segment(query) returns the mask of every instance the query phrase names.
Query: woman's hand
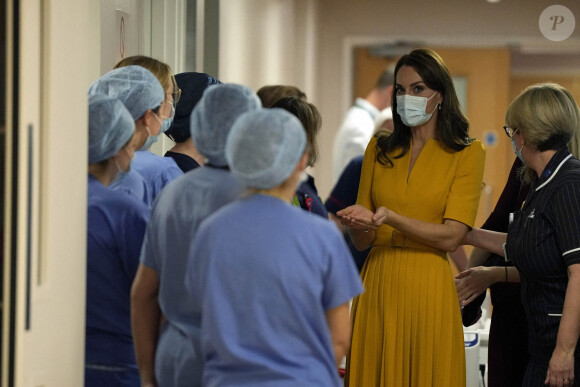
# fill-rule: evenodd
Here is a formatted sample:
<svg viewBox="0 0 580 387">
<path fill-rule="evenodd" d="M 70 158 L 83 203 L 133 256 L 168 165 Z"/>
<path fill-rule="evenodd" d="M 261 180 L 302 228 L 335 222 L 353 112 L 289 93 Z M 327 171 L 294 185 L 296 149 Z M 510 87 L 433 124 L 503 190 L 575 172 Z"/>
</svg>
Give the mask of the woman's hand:
<svg viewBox="0 0 580 387">
<path fill-rule="evenodd" d="M 341 217 L 341 223 L 346 226 L 356 229 L 364 231 L 375 230 L 379 227 L 373 222 L 373 217 L 374 213 L 363 206 L 356 204 L 337 212 L 337 216 Z"/>
<path fill-rule="evenodd" d="M 379 207 L 372 218 L 372 220 L 378 228 L 379 226 L 383 224 L 387 224 L 390 214 L 391 216 L 391 211 L 389 210 L 385 207 Z"/>
<path fill-rule="evenodd" d="M 574 352 L 566 352 L 562 350 L 557 346 L 556 347 L 549 362 L 549 366 L 544 384 L 551 386 L 574 386 Z"/>
<path fill-rule="evenodd" d="M 480 266 L 468 269 L 456 275 L 455 280 L 459 301 L 461 306 L 466 306 L 481 294 L 487 290 L 487 288 L 496 282 L 492 268 Z"/>
</svg>

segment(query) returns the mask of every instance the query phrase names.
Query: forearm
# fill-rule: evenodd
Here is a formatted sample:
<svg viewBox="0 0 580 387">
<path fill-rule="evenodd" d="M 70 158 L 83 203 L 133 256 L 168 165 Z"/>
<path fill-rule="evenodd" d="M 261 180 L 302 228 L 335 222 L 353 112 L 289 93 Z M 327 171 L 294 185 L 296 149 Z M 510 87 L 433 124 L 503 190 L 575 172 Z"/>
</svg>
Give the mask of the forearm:
<svg viewBox="0 0 580 387">
<path fill-rule="evenodd" d="M 516 267 L 512 266 L 508 266 L 507 268 L 503 268 L 507 270 L 507 278 L 506 282 L 519 283 L 520 281 L 521 283 L 519 270 Z"/>
<path fill-rule="evenodd" d="M 364 231 L 353 228 L 348 228 L 347 230 L 356 249 L 360 251 L 363 251 L 371 246 L 375 238 L 375 231 L 373 230 Z"/>
<path fill-rule="evenodd" d="M 496 283 L 503 282 L 520 282 L 519 272 L 516 267 L 510 266 L 494 266 L 486 268 L 490 271 L 490 277 L 491 281 L 490 286 Z"/>
<path fill-rule="evenodd" d="M 471 253 L 467 264 L 467 268 L 477 267 L 478 266 L 482 266 L 488 258 L 491 255 L 489 251 L 476 247 L 474 247 Z"/>
<path fill-rule="evenodd" d="M 441 224 L 436 224 L 415 219 L 400 215 L 392 211 L 388 210 L 388 215 L 384 223 L 385 223 L 402 232 L 410 238 L 438 249 L 449 252 L 456 250 L 467 231 L 467 226 L 455 221 L 445 221 Z"/>
<path fill-rule="evenodd" d="M 577 272 L 570 273 L 568 283 L 563 310 L 557 337 L 556 348 L 561 350 L 570 355 L 573 355 L 575 350 L 580 333 L 580 271 L 575 271 Z"/>
<path fill-rule="evenodd" d="M 505 245 L 507 234 L 478 228 L 479 229 L 474 229 L 467 233 L 463 241 L 464 244 L 468 244 L 479 248 L 496 254 L 501 256 L 505 255 L 503 248 L 504 243 Z"/>
<path fill-rule="evenodd" d="M 143 385 L 149 384 L 155 385 L 154 365 L 155 359 L 155 354 L 159 331 L 159 323 L 161 316 L 160 310 L 156 299 L 134 299 L 132 304 L 131 311 L 132 331 L 136 356 L 137 363 Z"/>
<path fill-rule="evenodd" d="M 463 247 L 464 246 L 460 246 L 454 251 L 449 253 L 449 255 L 455 265 L 460 272 L 466 269 L 467 268 L 468 260 L 466 253 Z"/>
<path fill-rule="evenodd" d="M 336 308 L 332 309 L 326 311 L 326 317 L 330 333 L 334 351 L 336 364 L 338 367 L 341 363 L 343 358 L 347 355 L 350 345 L 351 330 L 350 326 L 349 307 L 349 303 L 346 303 Z"/>
</svg>

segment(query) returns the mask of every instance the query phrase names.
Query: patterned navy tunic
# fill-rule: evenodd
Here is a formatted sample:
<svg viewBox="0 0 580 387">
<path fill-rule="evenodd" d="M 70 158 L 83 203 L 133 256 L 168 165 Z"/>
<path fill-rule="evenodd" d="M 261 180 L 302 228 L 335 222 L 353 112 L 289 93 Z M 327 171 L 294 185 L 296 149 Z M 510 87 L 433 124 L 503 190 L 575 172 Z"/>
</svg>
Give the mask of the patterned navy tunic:
<svg viewBox="0 0 580 387">
<path fill-rule="evenodd" d="M 562 148 L 550 160 L 540 178 L 533 183 L 521 210 L 514 213 L 514 219 L 508 230 L 506 246 L 507 259 L 511 259 L 520 272 L 522 285 L 522 299 L 528 320 L 529 334 L 530 362 L 524 385 L 534 385 L 541 379 L 542 384 L 546 374 L 548 364 L 555 346 L 568 283 L 567 266 L 580 263 L 580 161 L 572 157 L 566 148 Z M 575 360 L 575 374 L 579 375 L 579 349 L 577 345 Z"/>
</svg>

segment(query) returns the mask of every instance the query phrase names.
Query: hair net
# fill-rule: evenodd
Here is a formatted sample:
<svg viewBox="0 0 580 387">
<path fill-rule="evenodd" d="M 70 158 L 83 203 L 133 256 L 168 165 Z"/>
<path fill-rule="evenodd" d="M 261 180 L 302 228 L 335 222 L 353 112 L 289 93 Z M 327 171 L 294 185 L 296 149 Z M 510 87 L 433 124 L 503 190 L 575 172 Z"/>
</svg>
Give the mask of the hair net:
<svg viewBox="0 0 580 387">
<path fill-rule="evenodd" d="M 148 70 L 140 66 L 132 65 L 115 69 L 107 73 L 95 81 L 89 88 L 89 95 L 102 94 L 119 99 L 129 111 L 134 121 L 142 117 L 147 110 L 156 108 L 161 105 L 165 97 L 164 91 L 157 78 Z"/>
<path fill-rule="evenodd" d="M 232 173 L 248 186 L 260 189 L 269 189 L 277 186 L 286 180 L 292 173 L 305 151 L 306 143 L 306 137 L 305 132 L 300 122 L 294 115 L 280 108 L 270 108 L 246 113 L 237 120 L 233 127 L 226 146 L 226 156 Z"/>
<path fill-rule="evenodd" d="M 221 84 L 221 82 L 210 75 L 204 73 L 190 72 L 175 74 L 176 83 L 182 92 L 176 107 L 174 120 L 168 130 L 165 132 L 167 136 L 177 143 L 181 143 L 191 137 L 190 122 L 190 117 L 193 110 L 202 96 L 205 89 L 210 85 Z"/>
<path fill-rule="evenodd" d="M 242 113 L 261 108 L 261 102 L 255 93 L 248 87 L 235 84 L 223 84 L 210 87 L 205 90 L 201 99 L 191 114 L 191 136 L 199 152 L 212 164 L 216 166 L 227 166 L 225 155 L 225 145 L 227 137 L 233 124 Z"/>
<path fill-rule="evenodd" d="M 131 138 L 135 129 L 135 122 L 122 102 L 117 99 L 102 95 L 89 96 L 89 164 L 94 163 L 108 159 L 118 153 L 127 143 Z"/>
</svg>

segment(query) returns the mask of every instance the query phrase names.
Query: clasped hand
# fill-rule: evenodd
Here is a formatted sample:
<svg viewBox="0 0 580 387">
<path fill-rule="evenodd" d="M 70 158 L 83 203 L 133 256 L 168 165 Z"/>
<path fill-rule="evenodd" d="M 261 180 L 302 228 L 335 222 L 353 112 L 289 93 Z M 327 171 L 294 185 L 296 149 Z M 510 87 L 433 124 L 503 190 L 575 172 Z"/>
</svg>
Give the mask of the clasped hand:
<svg viewBox="0 0 580 387">
<path fill-rule="evenodd" d="M 461 306 L 465 306 L 471 302 L 482 293 L 485 292 L 488 287 L 494 283 L 489 268 L 480 266 L 468 269 L 460 273 L 455 276 L 455 282 L 460 303 Z"/>
<path fill-rule="evenodd" d="M 376 230 L 383 224 L 387 222 L 390 210 L 384 207 L 380 207 L 374 212 L 373 212 L 361 205 L 355 204 L 337 212 L 337 216 L 339 216 L 343 225 L 356 229 L 365 231 L 372 230 Z"/>
</svg>

